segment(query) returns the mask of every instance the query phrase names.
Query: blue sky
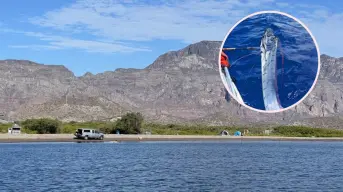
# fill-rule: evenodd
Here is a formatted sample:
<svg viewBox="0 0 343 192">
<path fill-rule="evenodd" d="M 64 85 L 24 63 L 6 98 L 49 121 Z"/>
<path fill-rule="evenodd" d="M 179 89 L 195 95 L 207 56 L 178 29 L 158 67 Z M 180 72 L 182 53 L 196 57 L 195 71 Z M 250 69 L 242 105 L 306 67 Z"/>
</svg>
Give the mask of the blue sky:
<svg viewBox="0 0 343 192">
<path fill-rule="evenodd" d="M 112 71 L 118 68 L 143 68 L 149 65 L 160 55 L 168 51 L 181 49 L 189 44 L 204 40 L 223 40 L 229 29 L 241 18 L 256 11 L 267 10 L 279 10 L 293 15 L 298 18 L 309 27 L 317 40 L 321 52 L 332 56 L 339 57 L 343 56 L 341 45 L 343 44 L 343 2 L 337 1 L 307 0 L 302 1 L 298 0 L 283 1 L 273 0 L 235 0 L 217 1 L 213 0 L 203 1 L 199 0 L 179 1 L 175 0 L 161 1 L 142 1 L 128 0 L 124 1 L 108 0 L 82 0 L 78 1 L 66 0 L 53 1 L 39 0 L 24 1 L 20 0 L 3 0 L 0 9 L 0 30 L 1 44 L 0 59 L 24 59 L 45 64 L 59 64 L 64 65 L 71 70 L 78 76 L 82 75 L 86 72 L 98 73 L 106 71 Z"/>
</svg>

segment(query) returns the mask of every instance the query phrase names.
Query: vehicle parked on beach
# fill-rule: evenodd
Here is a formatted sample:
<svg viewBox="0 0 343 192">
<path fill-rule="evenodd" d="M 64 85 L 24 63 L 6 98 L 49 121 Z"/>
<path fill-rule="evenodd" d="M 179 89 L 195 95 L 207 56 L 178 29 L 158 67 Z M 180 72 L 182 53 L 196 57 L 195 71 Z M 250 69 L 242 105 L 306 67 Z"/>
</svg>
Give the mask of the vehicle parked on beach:
<svg viewBox="0 0 343 192">
<path fill-rule="evenodd" d="M 101 132 L 95 129 L 83 128 L 79 128 L 81 129 L 77 129 L 76 133 L 73 135 L 75 135 L 77 139 L 82 139 L 86 140 L 91 139 L 98 139 L 103 140 L 104 138 L 104 134 Z"/>
</svg>

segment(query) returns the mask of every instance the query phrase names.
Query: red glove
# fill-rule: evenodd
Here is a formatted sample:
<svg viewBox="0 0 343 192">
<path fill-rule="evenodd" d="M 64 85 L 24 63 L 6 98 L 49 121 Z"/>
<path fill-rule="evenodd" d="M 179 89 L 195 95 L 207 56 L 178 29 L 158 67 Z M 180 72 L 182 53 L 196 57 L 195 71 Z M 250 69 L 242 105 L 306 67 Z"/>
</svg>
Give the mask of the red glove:
<svg viewBox="0 0 343 192">
<path fill-rule="evenodd" d="M 228 67 L 229 69 L 230 65 L 229 60 L 228 61 L 228 57 L 222 50 L 221 55 L 221 66 L 224 67 Z"/>
</svg>

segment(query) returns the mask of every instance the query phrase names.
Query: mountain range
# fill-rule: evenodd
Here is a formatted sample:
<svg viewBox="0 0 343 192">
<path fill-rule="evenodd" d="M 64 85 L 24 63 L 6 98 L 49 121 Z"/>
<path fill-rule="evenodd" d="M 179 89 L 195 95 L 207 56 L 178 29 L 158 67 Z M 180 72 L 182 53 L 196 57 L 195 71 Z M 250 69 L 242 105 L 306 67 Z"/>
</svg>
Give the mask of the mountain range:
<svg viewBox="0 0 343 192">
<path fill-rule="evenodd" d="M 343 69 L 343 58 L 334 58 L 327 55 L 321 55 L 321 70 L 319 79 L 314 89 L 304 101 L 295 107 L 287 111 L 273 114 L 260 113 L 247 109 L 228 97 L 219 75 L 217 59 L 221 42 L 215 41 L 203 41 L 190 45 L 180 50 L 168 52 L 160 56 L 150 65 L 143 69 L 119 69 L 97 74 L 87 73 L 80 77 L 76 77 L 72 72 L 62 65 L 47 65 L 25 60 L 0 60 L 0 112 L 4 121 L 10 121 L 44 117 L 56 118 L 65 121 L 104 121 L 116 119 L 129 111 L 142 112 L 147 121 L 165 123 L 203 123 L 213 125 L 243 125 L 247 126 L 288 124 L 297 125 L 301 124 L 310 126 L 321 127 L 343 128 Z"/>
</svg>

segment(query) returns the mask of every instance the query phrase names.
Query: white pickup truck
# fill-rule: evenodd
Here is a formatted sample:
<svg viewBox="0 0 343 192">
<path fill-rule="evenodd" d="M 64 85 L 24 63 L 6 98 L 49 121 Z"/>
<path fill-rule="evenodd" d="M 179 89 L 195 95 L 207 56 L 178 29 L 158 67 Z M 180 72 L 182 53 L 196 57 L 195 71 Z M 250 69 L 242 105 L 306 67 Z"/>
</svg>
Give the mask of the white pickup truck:
<svg viewBox="0 0 343 192">
<path fill-rule="evenodd" d="M 91 139 L 98 139 L 103 140 L 104 138 L 104 134 L 101 132 L 97 130 L 93 129 L 83 128 L 79 128 L 81 129 L 77 129 L 74 135 L 75 135 L 77 139 L 82 139 L 86 140 Z"/>
</svg>

